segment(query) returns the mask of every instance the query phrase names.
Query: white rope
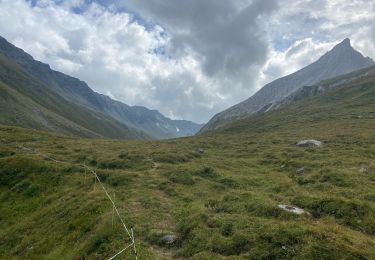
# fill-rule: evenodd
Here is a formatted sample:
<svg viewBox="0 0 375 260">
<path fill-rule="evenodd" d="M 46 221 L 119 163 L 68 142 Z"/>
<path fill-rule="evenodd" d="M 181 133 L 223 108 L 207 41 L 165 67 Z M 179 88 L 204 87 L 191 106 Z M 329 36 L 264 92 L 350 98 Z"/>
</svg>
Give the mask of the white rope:
<svg viewBox="0 0 375 260">
<path fill-rule="evenodd" d="M 119 212 L 114 202 L 104 186 L 96 172 L 96 171 L 89 167 L 84 164 L 79 165 L 85 169 L 85 179 L 86 177 L 86 170 L 90 171 L 94 175 L 95 183 L 97 179 L 98 181 L 106 195 L 110 201 L 112 205 L 114 210 L 116 211 L 117 215 L 121 222 L 128 236 L 132 243 L 127 246 L 119 252 L 113 256 L 109 258 L 109 260 L 113 259 L 122 253 L 127 249 L 132 246 L 133 246 L 134 253 L 135 255 L 135 259 L 137 260 L 137 253 L 134 236 L 133 229 L 131 229 L 131 234 L 130 232 Z M 22 150 L 24 150 L 34 152 L 34 153 L 52 161 L 56 163 L 62 164 L 66 164 L 69 162 L 60 161 L 55 159 L 48 155 L 35 151 L 35 149 L 25 147 L 21 145 L 16 145 Z M 113 216 L 112 218 L 112 227 L 113 225 Z"/>
<path fill-rule="evenodd" d="M 112 207 L 112 228 L 113 230 L 114 220 L 114 207 Z M 114 192 L 113 196 L 114 204 L 115 202 L 115 194 Z"/>
<path fill-rule="evenodd" d="M 134 236 L 133 229 L 132 227 L 131 231 L 133 246 L 133 248 L 135 255 L 136 260 L 137 260 L 137 253 L 135 241 Z"/>
<path fill-rule="evenodd" d="M 115 255 L 108 259 L 108 260 L 112 260 L 113 259 L 122 253 L 127 249 L 133 245 L 133 244 L 134 243 L 130 244 L 120 251 Z"/>
<path fill-rule="evenodd" d="M 95 177 L 98 181 L 106 195 L 111 202 L 122 224 L 130 239 L 132 240 L 132 237 L 128 229 L 119 212 L 114 202 L 108 193 L 101 181 L 96 172 L 90 168 L 86 166 L 90 172 L 91 171 L 93 173 Z"/>
</svg>

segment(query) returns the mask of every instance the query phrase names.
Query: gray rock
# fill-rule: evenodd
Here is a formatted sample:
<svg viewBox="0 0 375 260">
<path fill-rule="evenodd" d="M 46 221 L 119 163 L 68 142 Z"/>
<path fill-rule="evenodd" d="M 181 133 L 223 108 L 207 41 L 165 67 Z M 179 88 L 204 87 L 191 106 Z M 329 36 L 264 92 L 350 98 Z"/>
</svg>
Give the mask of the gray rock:
<svg viewBox="0 0 375 260">
<path fill-rule="evenodd" d="M 305 167 L 302 167 L 296 170 L 297 175 L 298 174 L 300 174 L 304 173 L 305 169 Z"/>
<path fill-rule="evenodd" d="M 198 148 L 197 151 L 197 153 L 202 154 L 204 154 L 204 149 L 200 148 Z"/>
<path fill-rule="evenodd" d="M 161 238 L 161 242 L 166 245 L 171 245 L 175 244 L 177 240 L 177 236 L 173 234 L 170 234 L 166 235 Z"/>
<path fill-rule="evenodd" d="M 304 147 L 321 147 L 323 144 L 323 142 L 316 140 L 310 139 L 312 140 L 302 140 L 297 143 L 297 146 Z"/>
<path fill-rule="evenodd" d="M 283 204 L 279 204 L 278 206 L 279 208 L 284 210 L 295 214 L 300 215 L 306 212 L 304 211 L 306 210 L 296 207 Z"/>
</svg>

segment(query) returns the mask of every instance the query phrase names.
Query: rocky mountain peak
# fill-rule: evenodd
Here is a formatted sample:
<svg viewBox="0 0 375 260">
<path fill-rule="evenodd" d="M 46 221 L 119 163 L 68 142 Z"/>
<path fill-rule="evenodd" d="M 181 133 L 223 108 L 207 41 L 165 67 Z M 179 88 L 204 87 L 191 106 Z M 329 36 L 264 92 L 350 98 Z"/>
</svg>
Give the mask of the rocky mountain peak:
<svg viewBox="0 0 375 260">
<path fill-rule="evenodd" d="M 346 48 L 350 47 L 351 49 L 351 42 L 349 38 L 344 39 L 341 43 L 340 42 L 337 46 L 345 47 Z"/>
<path fill-rule="evenodd" d="M 216 115 L 202 128 L 201 132 L 203 132 L 217 128 L 238 119 L 264 110 L 266 111 L 275 104 L 286 98 L 294 92 L 304 86 L 311 86 L 321 81 L 358 70 L 369 67 L 374 65 L 374 61 L 370 57 L 365 57 L 351 46 L 350 39 L 346 38 L 340 43 L 321 57 L 315 62 L 291 74 L 276 80 L 266 85 L 251 97 L 248 99 Z"/>
<path fill-rule="evenodd" d="M 360 63 L 364 65 L 364 67 L 372 65 L 374 63 L 372 59 L 368 57 L 365 57 L 359 52 L 352 47 L 351 42 L 349 38 L 345 38 L 342 42 L 338 44 L 331 50 L 321 57 L 320 61 L 321 60 L 329 59 L 330 60 L 334 59 L 338 62 L 340 62 L 352 65 L 352 64 L 356 64 Z"/>
</svg>

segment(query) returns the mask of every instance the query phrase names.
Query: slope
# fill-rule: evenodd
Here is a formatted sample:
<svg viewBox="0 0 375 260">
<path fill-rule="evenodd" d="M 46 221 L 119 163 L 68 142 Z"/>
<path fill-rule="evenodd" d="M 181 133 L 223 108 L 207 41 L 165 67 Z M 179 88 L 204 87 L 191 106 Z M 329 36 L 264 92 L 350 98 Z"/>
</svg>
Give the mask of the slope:
<svg viewBox="0 0 375 260">
<path fill-rule="evenodd" d="M 143 138 L 147 138 L 147 135 L 137 130 L 132 129 L 118 122 L 107 116 L 70 102 L 51 91 L 47 87 L 24 71 L 19 65 L 0 54 L 0 90 L 2 93 L 0 100 L 1 111 L 0 116 L 1 123 L 6 124 L 33 128 L 43 130 L 53 131 L 87 137 L 128 138 L 126 139 Z"/>
<path fill-rule="evenodd" d="M 155 110 L 150 110 L 144 107 L 134 106 L 132 107 L 118 101 L 113 100 L 107 96 L 94 92 L 85 82 L 57 71 L 52 70 L 48 65 L 35 60 L 27 53 L 11 44 L 0 36 L 0 53 L 17 63 L 30 75 L 42 82 L 50 89 L 70 102 L 75 103 L 95 111 L 106 115 L 130 127 L 138 129 L 155 138 L 166 138 L 186 136 L 195 134 L 203 125 L 183 120 L 184 124 L 177 120 L 171 120 Z"/>
<path fill-rule="evenodd" d="M 337 45 L 330 51 L 323 55 L 320 59 L 306 67 L 292 74 L 276 80 L 266 85 L 251 97 L 244 101 L 214 116 L 200 131 L 203 132 L 214 129 L 243 117 L 253 114 L 282 100 L 301 87 L 315 84 L 323 80 L 371 66 L 375 63 L 369 58 L 365 58 L 358 52 L 352 48 L 349 39 L 345 39 L 344 41 Z"/>
<path fill-rule="evenodd" d="M 12 258 L 89 259 L 110 257 L 122 249 L 127 243 L 118 221 L 112 222 L 112 207 L 98 185 L 79 165 L 84 163 L 95 169 L 109 191 L 115 195 L 121 213 L 130 227 L 134 228 L 139 259 L 375 259 L 375 253 L 375 74 L 371 70 L 367 75 L 330 89 L 318 95 L 303 97 L 276 110 L 237 121 L 226 127 L 194 137 L 163 141 L 134 141 L 82 140 L 6 126 L 0 126 L 0 257 L 7 259 Z M 297 141 L 312 138 L 325 142 L 320 148 L 305 148 L 296 146 Z M 299 215 L 279 209 L 280 203 L 301 208 L 307 213 Z M 162 239 L 166 235 L 176 235 L 174 243 L 168 244 Z M 41 157 L 40 152 L 66 163 L 56 164 L 52 160 Z M 125 259 L 135 259 L 130 250 L 120 255 Z"/>
</svg>

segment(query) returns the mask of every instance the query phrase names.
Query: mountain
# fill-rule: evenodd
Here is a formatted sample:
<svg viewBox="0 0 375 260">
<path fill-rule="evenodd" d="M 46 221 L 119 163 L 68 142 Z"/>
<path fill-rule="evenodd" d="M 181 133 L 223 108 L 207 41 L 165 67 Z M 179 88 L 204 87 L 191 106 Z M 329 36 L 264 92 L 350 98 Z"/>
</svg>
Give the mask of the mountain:
<svg viewBox="0 0 375 260">
<path fill-rule="evenodd" d="M 306 95 L 299 93 L 294 101 L 275 110 L 241 119 L 216 130 L 192 137 L 161 141 L 89 140 L 0 125 L 0 259 L 109 259 L 131 243 L 107 196 L 112 197 L 123 220 L 134 233 L 138 259 L 371 259 L 375 258 L 375 69 L 368 69 L 316 84 L 324 91 L 314 94 L 316 87 L 306 87 Z M 324 142 L 321 147 L 300 147 L 295 144 L 304 139 L 314 139 Z M 134 250 L 129 248 L 119 255 L 119 259 L 135 259 Z M 102 187 L 90 172 L 82 169 L 83 164 L 93 169 L 102 182 Z M 302 210 L 304 214 L 294 214 L 296 206 Z M 45 155 L 58 161 L 47 160 Z M 31 149 L 19 149 L 20 145 Z"/>
<path fill-rule="evenodd" d="M 321 81 L 317 84 L 310 86 L 304 86 L 298 89 L 287 97 L 280 101 L 276 102 L 266 109 L 266 112 L 268 112 L 279 109 L 290 104 L 306 98 L 315 96 L 322 95 L 327 92 L 334 89 L 346 87 L 356 81 L 366 78 L 370 75 L 375 75 L 375 66 L 370 66 L 370 67 L 339 76 L 326 80 Z"/>
<path fill-rule="evenodd" d="M 373 60 L 367 57 L 366 58 L 352 47 L 349 39 L 346 39 L 337 45 L 330 51 L 323 55 L 320 59 L 304 68 L 294 73 L 276 80 L 266 85 L 251 97 L 244 101 L 214 116 L 200 131 L 203 132 L 217 128 L 234 121 L 260 111 L 267 111 L 273 104 L 282 100 L 301 87 L 315 84 L 323 80 L 354 71 L 374 65 Z"/>
<path fill-rule="evenodd" d="M 77 104 L 68 101 L 53 91 L 40 81 L 25 71 L 19 64 L 0 53 L 0 123 L 3 124 L 20 126 L 39 130 L 50 131 L 85 137 L 128 139 L 150 139 L 148 135 L 138 130 L 129 127 L 117 121 L 110 117 Z"/>
<path fill-rule="evenodd" d="M 93 91 L 85 82 L 57 71 L 52 70 L 49 65 L 43 63 L 35 60 L 27 53 L 11 44 L 5 39 L 0 36 L 0 54 L 15 62 L 28 74 L 42 83 L 52 91 L 59 95 L 68 101 L 77 104 L 95 112 L 103 114 L 131 128 L 134 128 L 146 133 L 150 136 L 158 139 L 178 137 L 186 136 L 195 134 L 203 125 L 183 120 L 172 120 L 166 117 L 157 111 L 138 106 L 130 106 Z"/>
</svg>

